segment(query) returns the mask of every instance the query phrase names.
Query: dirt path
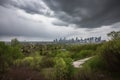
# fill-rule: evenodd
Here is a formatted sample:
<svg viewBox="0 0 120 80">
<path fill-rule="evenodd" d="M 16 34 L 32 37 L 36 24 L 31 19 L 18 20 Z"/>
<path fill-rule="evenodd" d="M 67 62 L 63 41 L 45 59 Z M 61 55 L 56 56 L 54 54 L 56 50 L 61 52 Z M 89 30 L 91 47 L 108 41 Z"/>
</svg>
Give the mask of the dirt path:
<svg viewBox="0 0 120 80">
<path fill-rule="evenodd" d="M 82 63 L 83 64 L 87 61 L 93 57 L 89 57 L 87 58 L 86 58 L 79 60 L 73 62 L 73 66 L 76 68 L 78 68 L 82 67 Z"/>
</svg>

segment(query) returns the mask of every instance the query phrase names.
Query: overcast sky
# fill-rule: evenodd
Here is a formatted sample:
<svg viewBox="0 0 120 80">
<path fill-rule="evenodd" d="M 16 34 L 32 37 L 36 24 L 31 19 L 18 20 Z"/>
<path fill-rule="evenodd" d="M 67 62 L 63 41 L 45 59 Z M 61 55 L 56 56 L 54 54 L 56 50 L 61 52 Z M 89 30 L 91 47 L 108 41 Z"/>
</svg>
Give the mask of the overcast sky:
<svg viewBox="0 0 120 80">
<path fill-rule="evenodd" d="M 27 41 L 49 41 L 57 38 L 64 37 L 68 38 L 77 37 L 81 38 L 92 37 L 97 37 L 102 36 L 102 39 L 107 39 L 107 38 L 106 34 L 113 30 L 117 31 L 120 30 L 120 0 L 0 0 L 0 40 L 5 41 L 9 41 L 13 38 L 17 38 L 22 41 L 26 40 Z"/>
</svg>

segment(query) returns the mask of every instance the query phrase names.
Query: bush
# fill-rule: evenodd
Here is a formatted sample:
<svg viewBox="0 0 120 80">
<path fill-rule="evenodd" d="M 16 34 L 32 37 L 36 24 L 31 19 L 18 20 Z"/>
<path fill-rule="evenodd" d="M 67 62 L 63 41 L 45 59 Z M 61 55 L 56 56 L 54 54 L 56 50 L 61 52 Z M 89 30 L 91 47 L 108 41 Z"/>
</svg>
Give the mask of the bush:
<svg viewBox="0 0 120 80">
<path fill-rule="evenodd" d="M 19 47 L 12 47 L 8 45 L 7 46 L 4 42 L 0 42 L 0 73 L 5 71 L 12 65 L 14 60 L 18 59 L 23 57 L 23 56 L 21 52 Z"/>
<path fill-rule="evenodd" d="M 44 57 L 46 56 L 42 57 L 41 62 L 40 64 L 42 68 L 47 68 L 54 67 L 55 63 L 54 58 L 50 57 Z"/>
<path fill-rule="evenodd" d="M 46 79 L 44 80 L 56 80 L 55 77 L 56 79 L 55 75 L 55 71 L 54 68 L 44 68 L 45 69 L 42 69 L 41 73 L 42 73 L 44 78 Z"/>
<path fill-rule="evenodd" d="M 98 46 L 102 45 L 100 44 L 84 44 L 82 45 L 76 45 L 68 46 L 67 49 L 68 51 L 75 52 L 76 53 L 81 51 L 82 50 L 96 50 Z"/>
<path fill-rule="evenodd" d="M 0 79 L 1 80 L 46 80 L 41 72 L 34 70 L 31 69 L 27 67 L 12 67 L 4 76 L 4 77 Z"/>
<path fill-rule="evenodd" d="M 63 58 L 56 58 L 55 61 L 55 70 L 56 80 L 66 80 L 67 76 L 66 78 L 67 69 L 67 66 Z"/>
<path fill-rule="evenodd" d="M 74 71 L 74 68 L 72 64 L 73 62 L 72 58 L 64 58 L 65 64 L 66 62 L 66 68 L 67 66 L 66 71 L 67 69 L 66 76 L 67 80 L 72 80 L 72 76 Z"/>
<path fill-rule="evenodd" d="M 39 56 L 35 56 L 37 57 L 26 57 L 22 59 L 19 59 L 14 62 L 15 65 L 19 67 L 28 67 L 32 69 L 39 70 L 41 69 L 41 65 L 40 67 L 41 61 L 41 57 Z"/>
<path fill-rule="evenodd" d="M 72 55 L 67 51 L 63 51 L 61 50 L 57 52 L 56 57 L 67 58 L 65 57 L 70 57 Z"/>
<path fill-rule="evenodd" d="M 119 70 L 120 66 L 120 40 L 115 40 L 107 42 L 97 49 L 96 53 L 99 53 L 85 64 L 86 65 L 88 65 L 91 69 L 98 70 L 106 70 L 114 72 L 120 72 L 120 68 Z"/>
<path fill-rule="evenodd" d="M 107 69 L 111 71 L 119 71 L 120 73 L 120 40 L 112 40 L 114 41 L 110 41 L 105 44 L 101 47 L 101 52 L 100 50 L 101 56 L 105 62 Z"/>
<path fill-rule="evenodd" d="M 95 56 L 88 61 L 84 64 L 84 67 L 88 66 L 93 70 L 104 70 L 105 68 L 105 64 L 101 57 L 97 55 L 98 56 Z"/>
<path fill-rule="evenodd" d="M 94 51 L 92 50 L 82 50 L 78 53 L 74 53 L 72 56 L 74 57 L 72 58 L 76 60 L 80 59 L 92 56 L 94 53 Z"/>
</svg>

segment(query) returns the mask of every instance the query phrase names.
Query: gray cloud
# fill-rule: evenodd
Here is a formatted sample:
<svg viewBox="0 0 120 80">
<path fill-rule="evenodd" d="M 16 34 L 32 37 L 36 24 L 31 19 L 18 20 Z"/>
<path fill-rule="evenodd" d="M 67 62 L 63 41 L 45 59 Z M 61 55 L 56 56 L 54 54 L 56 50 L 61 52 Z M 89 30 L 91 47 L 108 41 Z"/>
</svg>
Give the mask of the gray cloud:
<svg viewBox="0 0 120 80">
<path fill-rule="evenodd" d="M 85 37 L 101 35 L 107 35 L 105 34 L 113 30 L 120 30 L 119 24 L 120 20 L 120 1 L 118 0 L 0 0 L 0 40 L 2 40 L 6 38 L 20 37 L 22 37 L 29 40 L 32 39 L 38 39 L 36 40 L 42 39 L 47 40 L 47 39 L 51 40 L 56 38 L 64 37 L 62 36 L 69 37 L 76 36 L 81 37 Z M 52 13 L 50 12 L 53 12 L 53 15 L 51 15 Z M 102 36 L 105 37 L 107 36 Z M 76 27 L 77 25 L 77 29 Z"/>
<path fill-rule="evenodd" d="M 70 23 L 77 24 L 78 27 L 91 28 L 99 27 L 105 25 L 110 25 L 112 24 L 120 21 L 120 0 L 44 0 L 47 5 L 53 10 L 54 10 L 56 14 L 56 18 L 57 17 L 62 20 Z M 66 14 L 61 14 L 61 12 L 63 12 Z M 58 5 L 55 5 L 56 4 Z M 69 16 L 66 16 L 67 15 Z"/>
<path fill-rule="evenodd" d="M 75 24 L 78 26 L 76 27 L 90 28 L 94 28 L 99 27 L 105 25 L 110 25 L 112 24 L 120 21 L 120 0 L 88 0 L 23 0 L 0 0 L 0 5 L 5 6 L 6 6 L 10 5 L 24 10 L 28 13 L 33 14 L 41 14 L 47 16 L 52 16 L 50 10 L 48 9 L 46 9 L 46 5 L 52 10 L 55 12 L 54 17 L 58 18 L 63 21 L 67 23 L 69 23 L 65 25 L 71 24 Z M 52 23 L 59 26 L 64 24 L 58 23 Z M 46 4 L 43 4 L 44 3 Z"/>
<path fill-rule="evenodd" d="M 8 3 L 10 1 L 8 0 L 0 0 L 0 5 L 2 5 L 3 7 L 3 5 Z"/>
<path fill-rule="evenodd" d="M 5 6 L 6 6 L 10 5 L 24 10 L 28 13 L 33 14 L 41 14 L 47 16 L 51 16 L 51 13 L 49 9 L 47 10 L 45 5 L 46 5 L 55 12 L 54 17 L 58 18 L 62 20 L 67 23 L 71 24 L 75 24 L 79 27 L 88 28 L 94 28 L 99 27 L 105 25 L 110 25 L 112 24 L 120 21 L 120 0 L 88 0 L 23 0 L 0 0 L 0 5 Z M 56 25 L 58 24 L 58 26 L 62 24 L 61 23 L 54 24 Z M 44 3 L 46 4 L 43 4 Z"/>
<path fill-rule="evenodd" d="M 42 0 L 1 0 L 0 3 L 0 5 L 6 7 L 11 7 L 9 6 L 21 9 L 27 12 L 27 13 L 34 14 L 40 14 L 48 16 L 52 16 L 51 13 L 51 12 L 46 6 L 43 2 Z"/>
<path fill-rule="evenodd" d="M 56 21 L 52 22 L 53 25 L 60 26 L 69 26 L 69 24 L 60 20 L 54 20 Z"/>
<path fill-rule="evenodd" d="M 50 39 L 54 37 L 55 36 L 56 36 L 55 34 L 50 32 L 45 29 L 47 28 L 42 26 L 46 26 L 44 24 L 30 20 L 27 20 L 19 17 L 16 13 L 16 12 L 6 8 L 0 6 L 0 37 L 7 36 L 12 36 L 10 37 L 18 36 L 29 37 L 48 38 Z"/>
</svg>

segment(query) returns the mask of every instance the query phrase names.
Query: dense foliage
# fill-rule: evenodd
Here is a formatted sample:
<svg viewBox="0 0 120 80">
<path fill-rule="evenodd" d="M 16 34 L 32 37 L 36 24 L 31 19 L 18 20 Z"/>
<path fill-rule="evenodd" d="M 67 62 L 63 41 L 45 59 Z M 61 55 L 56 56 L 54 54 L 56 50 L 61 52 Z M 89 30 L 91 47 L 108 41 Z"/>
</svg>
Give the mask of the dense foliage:
<svg viewBox="0 0 120 80">
<path fill-rule="evenodd" d="M 0 42 L 0 73 L 6 71 L 9 67 L 10 66 L 13 64 L 13 61 L 19 58 L 22 58 L 23 56 L 21 52 L 19 47 L 15 46 L 14 47 L 9 45 L 7 45 L 3 42 Z"/>
</svg>

